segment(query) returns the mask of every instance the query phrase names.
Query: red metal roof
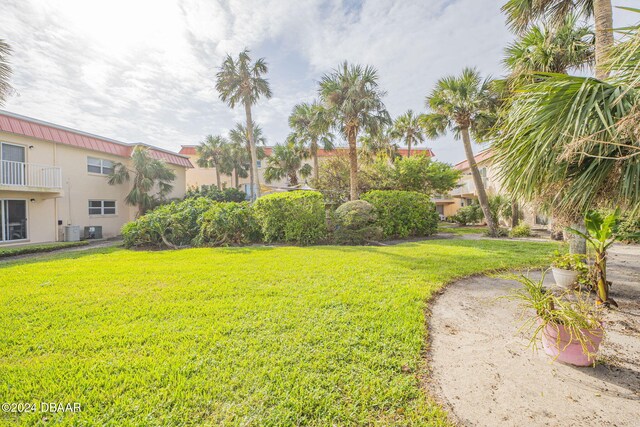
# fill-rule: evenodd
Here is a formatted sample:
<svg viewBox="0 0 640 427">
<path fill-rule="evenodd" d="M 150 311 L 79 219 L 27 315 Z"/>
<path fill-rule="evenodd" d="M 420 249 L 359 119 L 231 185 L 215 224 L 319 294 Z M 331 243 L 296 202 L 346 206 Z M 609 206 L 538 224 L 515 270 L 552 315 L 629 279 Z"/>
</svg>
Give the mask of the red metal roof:
<svg viewBox="0 0 640 427">
<path fill-rule="evenodd" d="M 476 163 L 479 163 L 488 159 L 491 157 L 491 149 L 487 149 L 483 151 L 474 156 Z M 467 160 L 458 163 L 453 167 L 459 170 L 465 170 L 469 168 L 469 164 Z"/>
<path fill-rule="evenodd" d="M 0 131 L 12 133 L 42 140 L 74 146 L 95 151 L 116 155 L 122 157 L 130 157 L 131 152 L 136 145 L 148 146 L 150 155 L 154 158 L 176 165 L 188 168 L 193 167 L 188 158 L 184 156 L 145 144 L 129 144 L 45 122 L 5 111 L 0 111 Z"/>
<path fill-rule="evenodd" d="M 334 150 L 329 151 L 321 149 L 318 150 L 318 157 L 328 157 L 334 155 L 338 152 L 344 152 L 349 149 L 346 147 L 338 147 Z M 434 157 L 433 151 L 429 148 L 412 148 L 412 155 L 421 155 L 430 157 Z M 179 153 L 185 155 L 196 155 L 196 145 L 182 145 Z M 399 154 L 403 156 L 407 156 L 409 150 L 404 148 L 398 150 Z M 271 155 L 273 147 L 264 147 L 264 151 L 267 156 Z"/>
</svg>

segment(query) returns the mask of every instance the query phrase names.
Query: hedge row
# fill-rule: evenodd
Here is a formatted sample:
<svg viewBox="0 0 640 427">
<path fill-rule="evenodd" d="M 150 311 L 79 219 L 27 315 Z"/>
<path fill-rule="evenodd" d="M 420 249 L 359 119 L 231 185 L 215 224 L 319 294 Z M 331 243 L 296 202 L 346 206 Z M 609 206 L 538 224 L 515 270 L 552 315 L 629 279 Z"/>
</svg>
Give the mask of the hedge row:
<svg viewBox="0 0 640 427">
<path fill-rule="evenodd" d="M 318 192 L 308 191 L 295 191 L 284 193 L 275 193 L 261 197 L 252 206 L 247 202 L 216 202 L 204 197 L 188 199 L 161 206 L 123 227 L 122 231 L 125 247 L 152 246 L 158 247 L 213 246 L 241 245 L 257 242 L 309 245 L 325 242 L 333 242 L 345 244 L 360 244 L 385 238 L 402 238 L 412 236 L 426 236 L 436 232 L 438 218 L 434 206 L 423 193 L 402 191 L 374 191 L 364 194 L 362 200 L 345 204 L 336 211 L 336 228 L 330 231 L 327 225 L 325 207 L 322 195 Z"/>
</svg>

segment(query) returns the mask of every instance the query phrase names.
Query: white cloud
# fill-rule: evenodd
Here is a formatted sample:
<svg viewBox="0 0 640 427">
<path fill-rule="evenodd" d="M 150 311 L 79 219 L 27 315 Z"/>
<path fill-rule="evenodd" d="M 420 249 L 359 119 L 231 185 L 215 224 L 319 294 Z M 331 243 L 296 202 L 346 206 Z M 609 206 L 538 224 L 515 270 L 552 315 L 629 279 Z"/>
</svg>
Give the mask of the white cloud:
<svg viewBox="0 0 640 427">
<path fill-rule="evenodd" d="M 511 38 L 499 9 L 504 0 L 366 1 L 362 4 L 352 0 L 275 0 L 269 1 L 239 0 L 113 0 L 106 2 L 79 0 L 3 0 L 0 28 L 15 51 L 13 84 L 21 95 L 7 101 L 7 109 L 23 114 L 127 141 L 141 141 L 176 150 L 183 144 L 198 143 L 206 133 L 224 133 L 245 115 L 241 109 L 231 110 L 219 100 L 214 88 L 214 72 L 225 54 L 249 47 L 255 56 L 267 57 L 274 98 L 262 101 L 255 107 L 254 116 L 262 125 L 271 144 L 282 141 L 288 132 L 287 117 L 294 104 L 314 99 L 317 79 L 343 60 L 372 64 L 379 69 L 381 85 L 388 91 L 386 103 L 391 113 L 397 115 L 407 109 L 423 110 L 425 97 L 437 79 L 447 74 L 458 73 L 464 66 L 477 66 L 483 73 L 500 74 L 502 50 Z M 441 158 L 454 162 L 464 157 L 460 145 L 449 137 L 430 144 Z M 627 25 L 633 19 L 616 10 L 616 24 Z"/>
</svg>

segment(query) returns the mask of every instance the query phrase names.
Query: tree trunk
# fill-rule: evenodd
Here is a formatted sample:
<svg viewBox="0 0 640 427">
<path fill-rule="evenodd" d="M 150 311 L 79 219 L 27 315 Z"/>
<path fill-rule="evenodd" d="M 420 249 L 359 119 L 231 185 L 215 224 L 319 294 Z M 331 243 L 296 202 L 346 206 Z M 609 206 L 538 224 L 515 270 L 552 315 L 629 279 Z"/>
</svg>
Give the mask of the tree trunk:
<svg viewBox="0 0 640 427">
<path fill-rule="evenodd" d="M 511 226 L 512 228 L 517 226 L 519 221 L 518 209 L 518 205 L 516 201 L 512 201 L 511 208 Z"/>
<path fill-rule="evenodd" d="M 410 138 L 407 142 L 408 147 L 408 151 L 407 155 L 408 159 L 411 155 L 411 142 Z"/>
<path fill-rule="evenodd" d="M 586 240 L 582 237 L 578 235 L 571 234 L 568 238 L 569 242 L 569 249 L 571 254 L 577 254 L 586 255 L 587 249 Z M 579 220 L 572 224 L 571 223 L 571 227 L 586 234 L 586 227 L 583 220 Z"/>
<path fill-rule="evenodd" d="M 314 181 L 317 182 L 319 178 L 319 168 L 318 153 L 318 149 L 317 142 L 313 141 L 311 145 L 311 149 L 313 158 L 313 165 Z"/>
<path fill-rule="evenodd" d="M 245 112 L 246 116 L 248 137 L 250 146 L 251 160 L 251 170 L 252 174 L 251 191 L 252 195 L 251 199 L 254 200 L 260 196 L 260 182 L 257 167 L 257 151 L 254 139 L 253 132 L 253 125 L 251 113 L 251 107 L 249 103 L 245 101 Z"/>
<path fill-rule="evenodd" d="M 299 182 L 298 181 L 297 174 L 294 172 L 293 172 L 289 174 L 289 186 L 292 187 L 298 186 Z"/>
<path fill-rule="evenodd" d="M 466 155 L 478 196 L 479 202 L 485 217 L 489 230 L 489 235 L 493 236 L 497 236 L 497 227 L 492 218 L 487 195 L 479 170 L 475 161 L 470 139 L 469 130 L 468 128 L 460 128 Z"/>
<path fill-rule="evenodd" d="M 356 129 L 352 127 L 347 128 L 347 134 L 349 146 L 350 174 L 350 200 L 358 200 L 358 179 L 357 174 L 358 170 L 357 149 L 356 141 L 357 133 Z"/>
<path fill-rule="evenodd" d="M 221 185 L 221 181 L 220 174 L 218 167 L 216 165 L 215 169 L 216 175 L 217 188 L 220 190 L 222 189 Z"/>
<path fill-rule="evenodd" d="M 239 181 L 237 167 L 235 169 L 234 167 L 235 184 L 235 188 L 238 189 L 239 187 Z"/>
<path fill-rule="evenodd" d="M 612 9 L 611 0 L 594 0 L 595 34 L 595 70 L 596 78 L 603 79 L 609 76 L 606 63 L 607 56 L 614 43 L 613 28 Z"/>
</svg>

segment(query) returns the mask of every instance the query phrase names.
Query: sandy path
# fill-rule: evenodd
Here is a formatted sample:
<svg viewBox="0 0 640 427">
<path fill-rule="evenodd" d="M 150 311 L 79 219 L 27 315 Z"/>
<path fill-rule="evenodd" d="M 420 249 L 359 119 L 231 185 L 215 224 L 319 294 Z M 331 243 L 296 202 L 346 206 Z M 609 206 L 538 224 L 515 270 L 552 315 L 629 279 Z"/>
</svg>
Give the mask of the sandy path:
<svg viewBox="0 0 640 427">
<path fill-rule="evenodd" d="M 525 347 L 528 341 L 525 335 L 517 332 L 520 323 L 517 303 L 496 297 L 508 294 L 518 283 L 509 280 L 484 277 L 474 277 L 451 284 L 433 303 L 430 324 L 431 347 L 429 355 L 432 374 L 431 385 L 435 394 L 460 424 L 476 426 L 640 426 L 640 246 L 616 246 L 610 255 L 609 279 L 613 281 L 612 294 L 619 304 L 621 312 L 610 312 L 606 318 L 608 334 L 602 347 L 598 365 L 594 368 L 578 368 L 558 363 L 550 363 L 550 359 L 541 351 L 534 353 Z M 550 284 L 554 282 L 550 274 L 546 277 Z"/>
</svg>

